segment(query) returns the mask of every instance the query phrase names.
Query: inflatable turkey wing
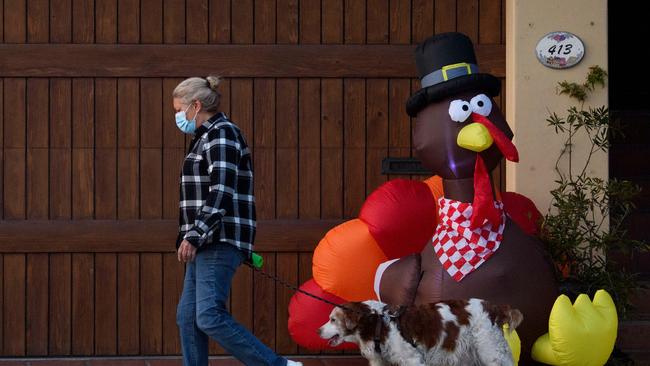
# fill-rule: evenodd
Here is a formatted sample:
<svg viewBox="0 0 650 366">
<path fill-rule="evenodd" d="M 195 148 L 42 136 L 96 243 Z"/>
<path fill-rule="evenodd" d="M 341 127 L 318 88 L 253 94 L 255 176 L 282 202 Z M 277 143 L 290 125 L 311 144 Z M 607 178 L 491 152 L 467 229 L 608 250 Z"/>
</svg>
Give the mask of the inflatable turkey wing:
<svg viewBox="0 0 650 366">
<path fill-rule="evenodd" d="M 330 230 L 316 247 L 313 257 L 313 278 L 301 286 L 302 290 L 315 294 L 335 303 L 376 299 L 375 273 L 379 265 L 387 261 L 420 252 L 428 242 L 437 223 L 435 199 L 443 194 L 439 177 L 433 177 L 423 182 L 419 181 L 398 179 L 387 182 L 369 196 L 361 209 L 360 217 L 343 223 Z M 305 348 L 316 349 L 330 349 L 328 342 L 318 337 L 317 329 L 326 322 L 333 306 L 298 292 L 293 297 L 289 306 L 289 330 L 294 341 Z M 336 349 L 354 347 L 349 344 L 343 344 Z M 417 269 L 411 275 L 420 277 Z"/>
</svg>

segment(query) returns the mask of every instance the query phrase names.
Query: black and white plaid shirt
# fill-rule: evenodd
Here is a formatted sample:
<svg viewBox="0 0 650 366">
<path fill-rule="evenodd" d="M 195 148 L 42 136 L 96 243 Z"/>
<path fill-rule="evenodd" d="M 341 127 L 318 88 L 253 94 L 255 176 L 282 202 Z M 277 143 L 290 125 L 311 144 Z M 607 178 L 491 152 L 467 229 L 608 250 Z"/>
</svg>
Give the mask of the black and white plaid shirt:
<svg viewBox="0 0 650 366">
<path fill-rule="evenodd" d="M 255 201 L 253 189 L 253 176 L 251 156 L 247 144 L 238 127 L 228 119 L 224 113 L 218 113 L 197 128 L 182 167 L 180 191 L 179 233 L 176 245 L 177 250 L 184 238 L 197 248 L 207 244 L 219 241 L 234 245 L 250 255 L 253 247 L 256 225 Z"/>
</svg>

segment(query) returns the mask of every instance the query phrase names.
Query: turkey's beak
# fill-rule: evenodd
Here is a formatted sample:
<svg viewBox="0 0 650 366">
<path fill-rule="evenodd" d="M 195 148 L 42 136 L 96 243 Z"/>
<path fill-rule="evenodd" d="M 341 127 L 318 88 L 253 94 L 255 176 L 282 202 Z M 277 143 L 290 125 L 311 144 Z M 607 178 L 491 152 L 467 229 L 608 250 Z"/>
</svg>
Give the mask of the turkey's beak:
<svg viewBox="0 0 650 366">
<path fill-rule="evenodd" d="M 478 124 L 482 125 L 488 131 L 491 138 L 497 146 L 505 158 L 510 161 L 517 162 L 519 159 L 518 152 L 515 146 L 505 134 L 498 128 L 486 117 L 476 113 L 472 113 L 472 117 L 475 123 L 469 125 L 462 129 L 461 133 L 467 128 L 473 125 Z M 491 146 L 491 144 L 487 147 Z"/>
<path fill-rule="evenodd" d="M 462 128 L 457 137 L 457 144 L 461 147 L 476 152 L 481 152 L 489 148 L 493 144 L 493 140 L 487 128 L 483 124 L 477 123 L 472 123 Z"/>
</svg>

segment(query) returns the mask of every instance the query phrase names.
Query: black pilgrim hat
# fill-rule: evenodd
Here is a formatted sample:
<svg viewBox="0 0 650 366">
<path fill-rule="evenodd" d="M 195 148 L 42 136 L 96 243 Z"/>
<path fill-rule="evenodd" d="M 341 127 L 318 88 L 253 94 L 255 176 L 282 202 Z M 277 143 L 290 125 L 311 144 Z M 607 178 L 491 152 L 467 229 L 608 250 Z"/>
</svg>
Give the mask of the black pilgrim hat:
<svg viewBox="0 0 650 366">
<path fill-rule="evenodd" d="M 416 64 L 421 82 L 421 89 L 411 96 L 407 102 L 406 109 L 409 116 L 414 117 L 426 106 L 440 99 L 458 93 L 477 89 L 492 97 L 497 96 L 500 91 L 500 82 L 495 76 L 479 72 L 473 45 L 469 37 L 461 33 L 451 32 L 438 34 L 427 39 L 416 47 L 415 52 Z"/>
</svg>

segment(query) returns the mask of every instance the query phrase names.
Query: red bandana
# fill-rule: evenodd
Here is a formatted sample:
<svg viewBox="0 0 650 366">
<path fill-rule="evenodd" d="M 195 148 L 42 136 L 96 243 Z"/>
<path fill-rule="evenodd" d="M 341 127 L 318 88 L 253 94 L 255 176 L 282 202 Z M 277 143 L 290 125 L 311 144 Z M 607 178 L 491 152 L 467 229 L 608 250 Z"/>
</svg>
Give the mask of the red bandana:
<svg viewBox="0 0 650 366">
<path fill-rule="evenodd" d="M 432 240 L 435 253 L 445 269 L 454 280 L 459 282 L 466 276 L 477 268 L 492 256 L 494 252 L 498 249 L 503 237 L 503 232 L 505 225 L 505 216 L 502 202 L 493 200 L 493 206 L 499 215 L 500 223 L 495 231 L 490 220 L 486 220 L 481 227 L 471 229 L 470 225 L 473 209 L 471 204 L 452 200 L 442 197 L 438 199 L 439 209 L 439 222 Z"/>
</svg>

